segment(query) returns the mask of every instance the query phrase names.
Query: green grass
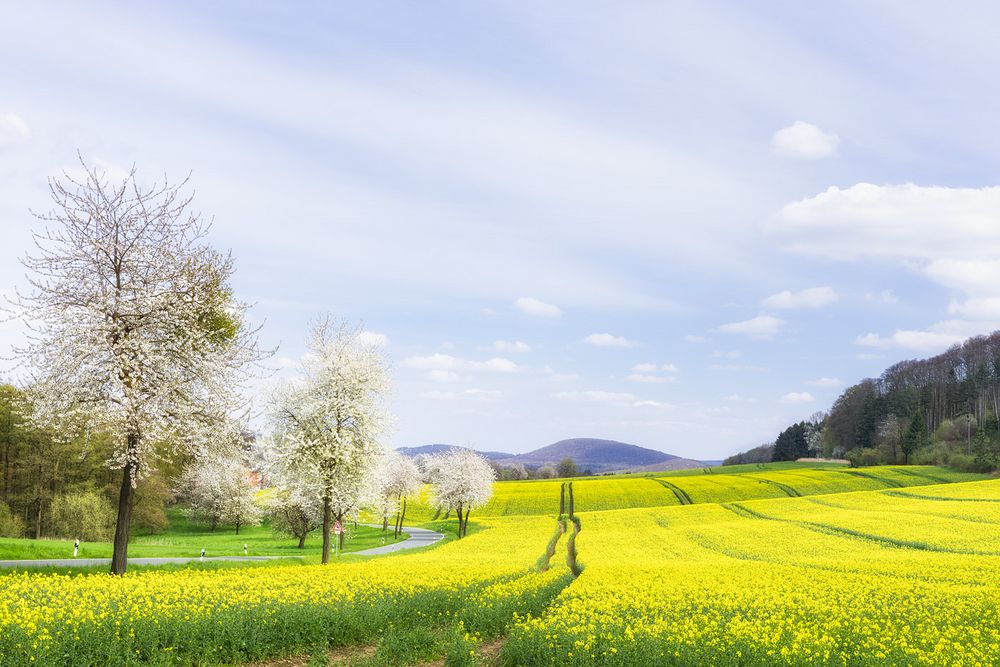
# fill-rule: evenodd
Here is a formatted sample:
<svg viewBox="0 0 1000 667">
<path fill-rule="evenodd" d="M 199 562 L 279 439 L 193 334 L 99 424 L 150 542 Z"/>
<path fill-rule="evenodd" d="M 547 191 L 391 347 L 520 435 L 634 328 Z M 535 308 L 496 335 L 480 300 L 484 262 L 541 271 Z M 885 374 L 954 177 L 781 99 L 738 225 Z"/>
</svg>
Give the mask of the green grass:
<svg viewBox="0 0 1000 667">
<path fill-rule="evenodd" d="M 153 535 L 133 536 L 129 546 L 129 557 L 198 557 L 203 547 L 207 556 L 244 556 L 243 545 L 247 544 L 249 556 L 283 556 L 304 558 L 304 562 L 319 562 L 321 554 L 321 533 L 317 530 L 308 536 L 304 549 L 297 549 L 297 540 L 273 533 L 268 525 L 242 527 L 239 536 L 231 526 L 219 526 L 213 533 L 206 526 L 189 521 L 180 510 L 175 508 L 168 511 L 170 526 L 166 532 Z M 0 538 L 0 560 L 71 558 L 73 550 L 73 539 L 30 539 Z M 384 536 L 380 528 L 373 528 L 362 525 L 345 524 L 347 531 L 345 553 L 381 546 L 385 536 L 385 543 L 392 543 L 392 530 Z M 81 542 L 79 558 L 110 558 L 113 550 L 111 542 Z"/>
</svg>

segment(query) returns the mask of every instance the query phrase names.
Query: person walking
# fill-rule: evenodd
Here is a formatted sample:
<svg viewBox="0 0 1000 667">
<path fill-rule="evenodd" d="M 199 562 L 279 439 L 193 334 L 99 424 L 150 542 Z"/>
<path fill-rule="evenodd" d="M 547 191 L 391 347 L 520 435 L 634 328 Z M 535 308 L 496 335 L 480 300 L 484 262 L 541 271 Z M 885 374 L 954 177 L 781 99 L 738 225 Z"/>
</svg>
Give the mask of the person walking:
<svg viewBox="0 0 1000 667">
<path fill-rule="evenodd" d="M 73 553 L 73 557 L 76 558 L 78 557 L 80 542 L 79 538 L 76 538 L 74 544 Z"/>
<path fill-rule="evenodd" d="M 245 558 L 248 554 L 248 546 L 246 543 L 243 546 L 244 554 Z"/>
<path fill-rule="evenodd" d="M 202 548 L 201 551 L 200 557 L 200 561 L 203 562 L 205 558 L 205 554 L 206 552 L 205 548 Z"/>
</svg>

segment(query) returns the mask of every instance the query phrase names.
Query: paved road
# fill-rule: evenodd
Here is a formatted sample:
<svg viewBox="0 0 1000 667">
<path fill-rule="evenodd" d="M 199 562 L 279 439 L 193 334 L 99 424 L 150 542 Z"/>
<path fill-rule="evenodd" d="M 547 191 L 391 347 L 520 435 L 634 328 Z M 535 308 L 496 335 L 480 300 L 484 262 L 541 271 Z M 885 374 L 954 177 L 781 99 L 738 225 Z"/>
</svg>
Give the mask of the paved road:
<svg viewBox="0 0 1000 667">
<path fill-rule="evenodd" d="M 430 530 L 412 527 L 406 527 L 402 530 L 411 536 L 406 540 L 360 551 L 346 553 L 345 556 L 356 555 L 379 555 L 391 553 L 402 550 L 425 547 L 435 543 L 444 538 L 444 535 Z"/>
<path fill-rule="evenodd" d="M 403 541 L 355 552 L 349 552 L 344 556 L 357 555 L 382 555 L 402 550 L 426 547 L 444 538 L 443 534 L 420 528 L 408 527 L 403 530 L 411 536 Z M 111 558 L 71 558 L 67 559 L 5 560 L 0 560 L 0 567 L 29 567 L 58 566 L 63 567 L 110 566 Z M 200 557 L 153 557 L 151 558 L 130 558 L 127 562 L 131 565 L 181 564 L 199 561 Z M 228 556 L 206 557 L 203 561 L 262 561 L 288 557 L 286 556 L 256 556 L 250 557 Z"/>
<path fill-rule="evenodd" d="M 52 566 L 76 567 L 105 565 L 110 566 L 111 558 L 71 558 L 67 559 L 8 560 L 0 560 L 0 567 L 29 567 Z M 200 557 L 151 557 L 147 558 L 128 558 L 128 565 L 154 565 L 180 563 L 187 563 L 200 560 Z M 219 557 L 205 557 L 203 561 L 261 561 L 282 558 L 282 556 L 259 556 L 249 557 L 227 556 Z"/>
</svg>

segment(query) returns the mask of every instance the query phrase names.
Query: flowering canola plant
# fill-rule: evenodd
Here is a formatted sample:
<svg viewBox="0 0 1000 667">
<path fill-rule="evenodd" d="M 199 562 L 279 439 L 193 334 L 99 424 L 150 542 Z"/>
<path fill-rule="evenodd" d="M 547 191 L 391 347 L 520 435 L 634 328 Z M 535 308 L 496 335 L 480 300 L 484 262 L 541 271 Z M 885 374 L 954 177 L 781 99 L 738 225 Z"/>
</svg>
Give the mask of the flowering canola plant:
<svg viewBox="0 0 1000 667">
<path fill-rule="evenodd" d="M 952 500 L 938 500 L 883 492 L 843 494 L 831 498 L 844 509 L 795 498 L 738 503 L 581 514 L 584 529 L 577 538 L 585 573 L 559 595 L 543 616 L 521 621 L 508 641 L 503 654 L 509 664 L 704 665 L 994 665 L 1000 663 L 1000 572 L 998 568 L 1000 518 L 999 481 L 914 489 L 925 497 L 945 493 Z"/>
</svg>

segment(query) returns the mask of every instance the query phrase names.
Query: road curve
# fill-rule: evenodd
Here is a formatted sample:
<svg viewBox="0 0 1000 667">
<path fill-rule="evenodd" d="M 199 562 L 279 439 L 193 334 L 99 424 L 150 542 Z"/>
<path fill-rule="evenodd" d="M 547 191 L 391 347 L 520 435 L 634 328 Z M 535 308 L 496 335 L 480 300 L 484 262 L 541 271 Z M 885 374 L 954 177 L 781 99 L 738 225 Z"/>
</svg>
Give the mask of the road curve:
<svg viewBox="0 0 1000 667">
<path fill-rule="evenodd" d="M 402 541 L 364 550 L 344 554 L 344 556 L 358 555 L 363 556 L 382 555 L 404 550 L 429 546 L 444 538 L 443 534 L 422 528 L 408 527 L 403 529 L 410 537 Z M 263 561 L 284 558 L 297 558 L 298 556 L 221 556 L 217 557 L 162 557 L 128 558 L 128 565 L 181 564 L 202 561 Z M 111 558 L 69 558 L 60 559 L 0 560 L 0 568 L 23 567 L 43 567 L 47 566 L 66 567 L 110 566 Z"/>
<path fill-rule="evenodd" d="M 392 543 L 382 546 L 354 552 L 345 553 L 344 556 L 361 555 L 361 556 L 382 555 L 396 552 L 402 550 L 420 548 L 432 545 L 444 538 L 443 534 L 433 531 L 425 529 L 412 527 L 404 527 L 403 531 L 409 535 L 409 538 L 400 542 Z"/>
<path fill-rule="evenodd" d="M 77 567 L 105 565 L 110 566 L 111 558 L 70 558 L 68 559 L 41 559 L 19 560 L 0 560 L 0 567 L 41 567 L 46 566 Z M 128 565 L 134 565 L 182 564 L 203 560 L 198 557 L 147 557 L 145 558 L 128 558 Z M 251 557 L 229 556 L 221 556 L 219 557 L 205 557 L 203 561 L 262 561 L 283 558 L 283 556 L 255 556 Z"/>
</svg>

